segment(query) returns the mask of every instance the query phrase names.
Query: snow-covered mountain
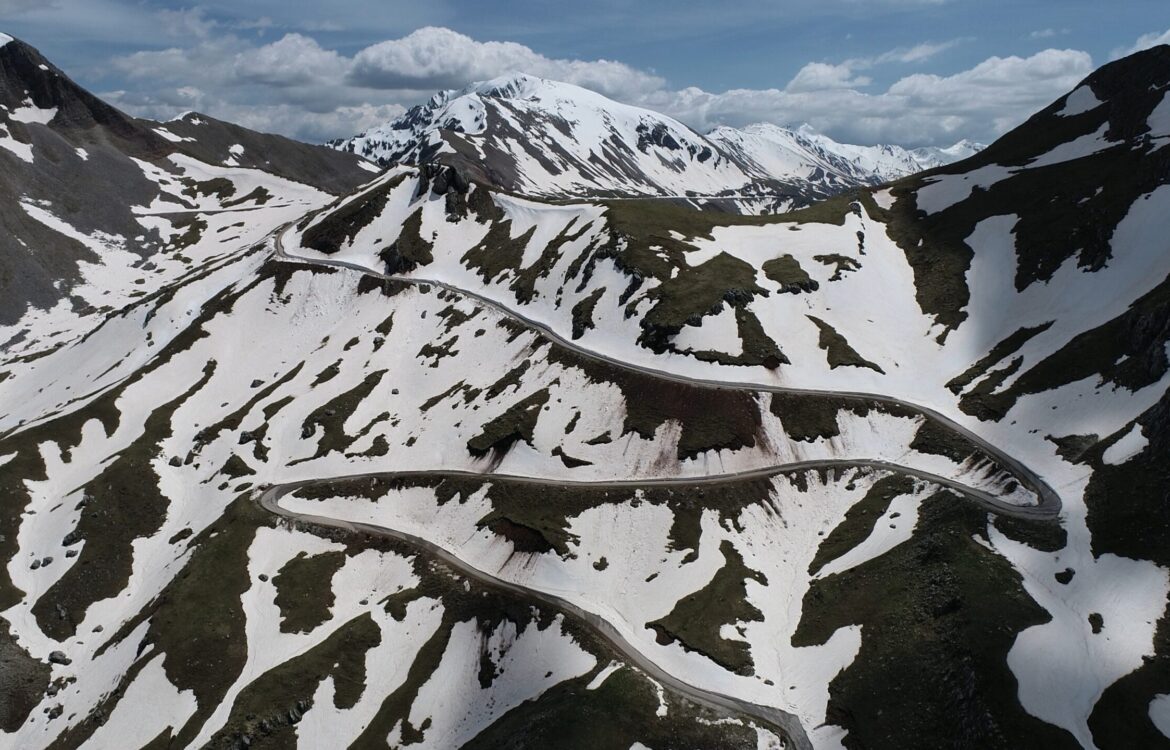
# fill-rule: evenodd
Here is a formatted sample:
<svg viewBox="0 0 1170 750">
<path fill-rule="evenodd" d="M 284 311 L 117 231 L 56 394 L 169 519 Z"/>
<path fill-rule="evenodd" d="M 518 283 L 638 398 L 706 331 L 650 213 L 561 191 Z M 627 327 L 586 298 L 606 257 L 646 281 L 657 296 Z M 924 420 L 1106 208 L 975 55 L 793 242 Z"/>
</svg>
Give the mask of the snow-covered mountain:
<svg viewBox="0 0 1170 750">
<path fill-rule="evenodd" d="M 718 215 L 659 200 L 542 200 L 466 179 L 466 164 L 429 160 L 381 172 L 349 155 L 274 139 L 195 115 L 160 124 L 131 119 L 76 88 L 23 43 L 0 45 L 5 143 L 0 150 L 1 222 L 20 239 L 4 251 L 6 294 L 21 294 L 21 274 L 44 275 L 57 297 L 22 297 L 0 325 L 0 747 L 826 748 L 1147 748 L 1170 742 L 1170 511 L 1164 491 L 1170 478 L 1170 45 L 1109 64 L 1023 125 L 969 159 L 777 216 Z M 94 159 L 123 176 L 66 182 Z"/>
<path fill-rule="evenodd" d="M 793 130 L 762 124 L 739 130 L 723 127 L 703 136 L 668 116 L 614 101 L 581 87 L 516 73 L 457 91 L 443 91 L 389 123 L 352 138 L 330 142 L 333 147 L 361 155 L 387 167 L 397 164 L 417 165 L 431 161 L 459 164 L 473 176 L 501 189 L 535 197 L 727 196 L 734 199 L 718 204 L 738 206 L 750 213 L 787 209 L 855 187 L 875 184 L 967 157 L 980 148 L 965 141 L 949 149 L 924 149 L 911 152 L 896 146 L 863 147 L 840 144 L 803 126 Z"/>
<path fill-rule="evenodd" d="M 380 170 L 361 159 L 194 115 L 165 125 L 128 117 L 81 88 L 34 49 L 16 40 L 0 45 L 0 185 L 0 326 L 25 323 L 0 340 L 11 355 L 45 336 L 62 342 L 93 320 L 183 274 L 202 269 L 202 262 L 188 252 L 212 225 L 225 224 L 230 212 L 243 216 L 262 206 L 274 215 L 283 210 L 289 219 L 335 194 L 346 193 Z M 261 227 L 243 226 L 235 235 L 262 238 Z"/>
<path fill-rule="evenodd" d="M 962 160 L 982 150 L 985 146 L 965 140 L 946 148 L 922 148 L 910 150 L 894 145 L 860 146 L 838 143 L 805 124 L 793 129 L 760 122 L 742 129 L 725 127 L 717 128 L 707 135 L 720 149 L 759 174 L 803 177 L 811 182 L 825 181 L 844 187 L 879 184 Z"/>
</svg>

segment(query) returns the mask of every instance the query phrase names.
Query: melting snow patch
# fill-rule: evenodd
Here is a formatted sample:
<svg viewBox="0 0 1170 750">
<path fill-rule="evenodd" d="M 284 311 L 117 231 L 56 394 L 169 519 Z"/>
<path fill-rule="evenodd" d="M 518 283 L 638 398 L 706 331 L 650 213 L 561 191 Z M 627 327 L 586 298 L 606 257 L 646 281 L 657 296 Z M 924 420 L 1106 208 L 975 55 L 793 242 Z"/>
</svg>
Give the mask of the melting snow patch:
<svg viewBox="0 0 1170 750">
<path fill-rule="evenodd" d="M 1163 735 L 1170 737 L 1170 694 L 1162 694 L 1155 697 L 1149 707 L 1149 714 L 1154 724 Z"/>
<path fill-rule="evenodd" d="M 154 128 L 154 130 L 157 134 L 170 141 L 176 143 L 196 140 L 194 139 L 181 137 L 162 127 Z"/>
<path fill-rule="evenodd" d="M 1042 155 L 1027 165 L 1028 168 L 1041 167 L 1072 160 L 1087 156 L 1118 144 L 1107 139 L 1106 134 L 1110 125 L 1106 121 L 1096 132 L 1083 135 L 1072 141 L 1063 143 L 1047 153 Z"/>
<path fill-rule="evenodd" d="M 425 739 L 427 745 L 440 748 L 461 747 L 486 727 L 518 705 L 536 698 L 558 683 L 582 675 L 595 667 L 596 660 L 563 635 L 562 620 L 558 616 L 555 626 L 540 630 L 532 623 L 520 628 L 510 621 L 500 624 L 485 639 L 475 620 L 460 622 L 452 628 L 448 645 L 437 668 L 418 692 L 409 714 L 410 723 L 418 727 L 429 718 L 432 722 Z M 489 688 L 483 688 L 477 677 L 486 648 L 497 670 L 497 675 Z"/>
<path fill-rule="evenodd" d="M 922 488 L 920 487 L 913 495 L 900 495 L 891 502 L 887 510 L 876 522 L 870 534 L 864 541 L 824 566 L 817 574 L 817 579 L 848 570 L 884 554 L 895 547 L 909 540 L 917 523 L 918 509 Z"/>
<path fill-rule="evenodd" d="M 622 663 L 615 661 L 611 661 L 586 687 L 587 690 L 594 690 L 601 686 L 608 677 L 622 667 Z"/>
<path fill-rule="evenodd" d="M 32 145 L 18 141 L 11 136 L 7 129 L 0 127 L 0 148 L 3 148 L 11 152 L 24 161 L 31 163 L 33 160 Z"/>
<path fill-rule="evenodd" d="M 96 231 L 91 235 L 84 234 L 44 208 L 53 206 L 47 201 L 32 202 L 28 201 L 21 201 L 20 205 L 29 216 L 49 228 L 79 242 L 95 253 L 104 260 L 108 260 L 108 253 L 123 250 L 125 242 L 123 237 Z"/>
<path fill-rule="evenodd" d="M 1094 746 L 1087 720 L 1105 688 L 1143 664 L 1143 659 L 1152 652 L 1156 623 L 1161 615 L 1170 582 L 1164 569 L 1149 562 L 1131 560 L 1107 553 L 1095 558 L 1085 543 L 1087 534 L 1082 522 L 1071 513 L 1068 547 L 1055 556 L 1006 537 L 993 526 L 989 528 L 989 538 L 995 549 L 1023 574 L 1024 589 L 1053 619 L 1020 632 L 1006 660 L 1018 681 L 1018 698 L 1023 708 L 1036 717 L 1070 731 L 1085 748 Z M 1071 508 L 1082 499 L 1087 477 L 1064 487 Z M 1054 573 L 1071 566 L 1077 574 L 1067 585 L 1053 586 Z M 1088 616 L 1101 615 L 1104 629 L 1095 633 Z"/>
<path fill-rule="evenodd" d="M 674 338 L 674 344 L 679 350 L 724 352 L 732 356 L 739 356 L 743 350 L 735 310 L 730 306 L 726 306 L 716 315 L 703 317 L 700 326 L 685 325 Z"/>
<path fill-rule="evenodd" d="M 892 208 L 895 201 L 890 190 L 883 190 L 873 194 L 874 201 L 881 209 L 888 210 Z"/>
<path fill-rule="evenodd" d="M 14 38 L 4 33 L 0 33 L 0 46 L 3 46 L 15 40 Z"/>
<path fill-rule="evenodd" d="M 1147 125 L 1152 136 L 1157 137 L 1170 137 L 1170 95 L 1164 94 L 1160 103 L 1156 106 L 1147 119 Z"/>
<path fill-rule="evenodd" d="M 1103 103 L 1096 96 L 1088 85 L 1082 85 L 1066 97 L 1065 107 L 1057 113 L 1059 116 L 1066 117 L 1077 115 L 1094 109 Z"/>
<path fill-rule="evenodd" d="M 108 718 L 90 740 L 91 745 L 98 747 L 138 746 L 149 742 L 161 732 L 176 726 L 180 727 L 198 708 L 192 690 L 179 690 L 168 679 L 162 666 L 162 659 L 156 657 L 145 667 L 131 684 Z M 150 706 L 150 711 L 142 711 L 143 706 Z"/>
<path fill-rule="evenodd" d="M 10 118 L 19 122 L 28 123 L 46 124 L 51 121 L 58 111 L 56 107 L 43 109 L 32 105 L 31 101 L 26 100 L 26 105 L 13 110 L 10 114 Z"/>
<path fill-rule="evenodd" d="M 358 166 L 363 169 L 370 172 L 377 173 L 381 173 L 383 170 L 376 165 L 367 161 L 363 160 L 359 162 Z"/>
<path fill-rule="evenodd" d="M 77 154 L 82 160 L 88 160 L 88 153 L 84 148 L 79 147 L 75 149 Z"/>
<path fill-rule="evenodd" d="M 663 717 L 667 716 L 668 712 L 668 706 L 666 700 L 664 688 L 657 681 L 651 680 L 656 691 L 658 701 L 659 705 L 656 711 L 656 716 Z"/>
<path fill-rule="evenodd" d="M 1148 445 L 1148 440 L 1144 435 L 1139 424 L 1135 424 L 1124 436 L 1105 451 L 1103 457 L 1103 461 L 1108 464 L 1113 465 L 1124 463 L 1138 454 Z"/>
<path fill-rule="evenodd" d="M 937 213 L 955 204 L 967 199 L 976 188 L 987 188 L 999 181 L 1011 176 L 1012 171 L 1005 167 L 996 164 L 992 164 L 973 170 L 962 175 L 945 175 L 933 182 L 927 183 L 918 191 L 917 208 L 929 214 Z"/>
</svg>

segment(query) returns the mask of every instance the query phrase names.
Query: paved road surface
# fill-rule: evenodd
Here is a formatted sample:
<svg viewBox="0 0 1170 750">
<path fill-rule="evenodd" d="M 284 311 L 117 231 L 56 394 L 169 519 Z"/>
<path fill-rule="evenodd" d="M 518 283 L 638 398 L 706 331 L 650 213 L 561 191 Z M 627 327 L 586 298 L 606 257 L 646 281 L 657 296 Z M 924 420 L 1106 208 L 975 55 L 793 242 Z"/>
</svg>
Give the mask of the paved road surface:
<svg viewBox="0 0 1170 750">
<path fill-rule="evenodd" d="M 692 485 L 768 476 L 789 471 L 833 467 L 870 467 L 908 474 L 954 490 L 993 513 L 1020 518 L 1055 521 L 1061 510 L 1060 496 L 1037 474 L 975 433 L 933 409 L 885 395 L 856 392 L 815 390 L 772 385 L 695 378 L 621 361 L 569 341 L 550 328 L 484 295 L 434 279 L 388 275 L 349 261 L 291 255 L 283 247 L 283 237 L 289 226 L 274 235 L 277 259 L 356 271 L 374 277 L 407 284 L 436 286 L 470 298 L 520 322 L 580 356 L 618 368 L 699 387 L 861 398 L 913 410 L 972 441 L 1037 495 L 1039 502 L 1033 506 L 1017 506 L 951 479 L 888 462 L 873 460 L 817 460 L 774 466 L 734 473 L 700 477 L 582 482 L 524 476 L 448 470 L 363 474 L 275 485 L 262 491 L 256 500 L 265 510 L 289 519 L 396 539 L 424 550 L 467 577 L 489 587 L 535 600 L 583 621 L 633 665 L 672 690 L 701 705 L 746 716 L 780 732 L 793 747 L 806 750 L 812 746 L 797 717 L 778 708 L 754 704 L 725 694 L 699 689 L 666 672 L 631 645 L 609 622 L 561 597 L 520 586 L 473 567 L 432 542 L 392 528 L 288 511 L 278 505 L 281 497 L 300 488 L 362 478 L 401 478 L 427 476 L 456 476 L 541 485 L 584 485 L 615 488 L 654 485 Z"/>
</svg>

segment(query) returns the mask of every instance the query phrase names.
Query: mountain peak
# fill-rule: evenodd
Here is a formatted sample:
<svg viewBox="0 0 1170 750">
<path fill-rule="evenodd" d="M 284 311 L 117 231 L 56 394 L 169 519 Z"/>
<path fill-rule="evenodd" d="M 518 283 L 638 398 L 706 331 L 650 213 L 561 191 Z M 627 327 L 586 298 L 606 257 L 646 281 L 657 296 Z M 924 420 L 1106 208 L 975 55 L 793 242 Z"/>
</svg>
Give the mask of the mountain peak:
<svg viewBox="0 0 1170 750">
<path fill-rule="evenodd" d="M 127 139 L 139 139 L 141 134 L 133 119 L 94 96 L 74 82 L 62 71 L 51 63 L 35 48 L 20 40 L 4 35 L 10 40 L 0 45 L 0 103 L 11 112 L 24 108 L 34 108 L 43 112 L 55 111 L 47 122 L 58 128 L 77 130 L 86 130 L 98 126 L 104 126 L 119 137 Z M 148 151 L 158 144 L 142 144 Z"/>
<path fill-rule="evenodd" d="M 1170 85 L 1170 45 L 1159 45 L 1138 52 L 1104 66 L 1093 73 L 1082 82 L 1082 87 L 1088 87 L 1099 100 L 1108 104 L 1100 114 L 1108 117 L 1109 127 L 1108 137 L 1115 140 L 1128 140 L 1149 132 L 1148 120 L 1155 107 L 1161 103 L 1165 91 Z"/>
<path fill-rule="evenodd" d="M 528 98 L 538 89 L 546 86 L 553 82 L 522 72 L 510 72 L 489 80 L 475 83 L 463 91 L 473 92 L 483 96 L 508 99 L 519 98 Z"/>
<path fill-rule="evenodd" d="M 36 86 L 39 80 L 61 74 L 36 49 L 24 42 L 10 35 L 0 32 L 0 57 L 4 64 L 0 71 L 0 94 L 14 94 L 18 101 L 22 101 L 25 90 Z M 10 104 L 6 95 L 4 104 Z M 29 89 L 28 94 L 34 93 Z"/>
<path fill-rule="evenodd" d="M 1170 84 L 1170 44 L 1161 44 L 1132 54 L 1106 64 L 1092 73 L 1081 84 L 1089 85 L 1100 98 L 1105 99 L 1154 86 L 1160 87 Z"/>
<path fill-rule="evenodd" d="M 202 124 L 208 117 L 194 110 L 188 110 L 173 117 L 167 122 L 183 122 L 194 125 Z"/>
<path fill-rule="evenodd" d="M 732 196 L 731 200 L 751 202 L 729 208 L 750 211 L 786 209 L 854 187 L 872 185 L 955 160 L 946 152 L 933 153 L 922 159 L 900 147 L 841 145 L 805 123 L 791 128 L 762 122 L 742 129 L 720 127 L 703 136 L 668 115 L 615 101 L 581 86 L 513 72 L 457 90 L 443 91 L 395 120 L 349 139 L 330 142 L 330 146 L 364 156 L 385 166 L 435 161 L 460 162 L 468 171 L 506 190 L 531 195 L 563 198 L 589 196 Z"/>
<path fill-rule="evenodd" d="M 1010 165 L 1028 164 L 1064 145 L 1083 137 L 1100 144 L 1097 149 L 1128 144 L 1131 151 L 1151 149 L 1148 139 L 1170 135 L 1170 115 L 1164 102 L 1170 83 L 1170 45 L 1159 45 L 1106 64 L 1082 80 L 1078 86 L 997 140 L 994 144 L 973 155 L 977 160 L 963 167 L 968 168 L 993 164 Z M 955 171 L 944 167 L 943 172 Z"/>
</svg>

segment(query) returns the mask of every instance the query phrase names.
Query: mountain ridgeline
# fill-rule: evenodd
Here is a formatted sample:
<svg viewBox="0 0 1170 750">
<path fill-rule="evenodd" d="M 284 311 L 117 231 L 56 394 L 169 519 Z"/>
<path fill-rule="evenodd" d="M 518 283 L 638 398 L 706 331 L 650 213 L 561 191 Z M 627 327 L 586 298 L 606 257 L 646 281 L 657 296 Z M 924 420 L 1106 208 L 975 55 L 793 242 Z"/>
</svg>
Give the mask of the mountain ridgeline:
<svg viewBox="0 0 1170 750">
<path fill-rule="evenodd" d="M 498 189 L 538 198 L 635 197 L 675 198 L 695 206 L 738 213 L 774 213 L 805 205 L 851 188 L 872 185 L 960 159 L 977 152 L 982 146 L 965 141 L 947 149 L 908 150 L 895 146 L 862 147 L 839 144 L 805 126 L 794 130 L 760 123 L 741 130 L 721 126 L 704 136 L 671 118 L 649 110 L 622 104 L 580 87 L 519 73 L 473 85 L 461 91 L 443 91 L 391 122 L 354 137 L 330 142 L 332 147 L 371 159 L 383 166 L 441 163 L 453 166 Z"/>
<path fill-rule="evenodd" d="M 672 120 L 566 85 L 518 75 L 438 96 L 390 125 L 329 148 L 300 144 L 191 113 L 164 124 L 130 117 L 83 90 L 26 43 L 0 38 L 0 681 L 0 746 L 27 748 L 848 748 L 1154 748 L 1170 746 L 1170 170 L 1170 46 L 1112 62 L 986 149 L 964 143 L 942 154 L 836 144 L 812 132 L 761 126 L 698 135 Z"/>
<path fill-rule="evenodd" d="M 10 327 L 31 307 L 47 310 L 64 303 L 75 310 L 101 304 L 69 292 L 83 281 L 85 264 L 109 262 L 101 256 L 118 253 L 123 263 L 139 266 L 149 263 L 167 247 L 165 231 L 140 221 L 145 212 L 196 222 L 194 211 L 205 187 L 198 167 L 183 175 L 184 163 L 248 167 L 284 180 L 339 194 L 349 192 L 371 176 L 358 158 L 255 132 L 209 118 L 192 116 L 166 125 L 131 118 L 84 90 L 27 44 L 13 40 L 0 47 L 0 152 L 5 162 L 0 177 L 0 198 L 6 207 L 0 218 L 0 323 Z M 240 207 L 262 205 L 268 192 L 222 195 L 223 200 Z M 174 175 L 163 184 L 144 173 L 143 164 Z M 55 217 L 77 231 L 68 231 L 43 220 L 42 211 Z"/>
</svg>

